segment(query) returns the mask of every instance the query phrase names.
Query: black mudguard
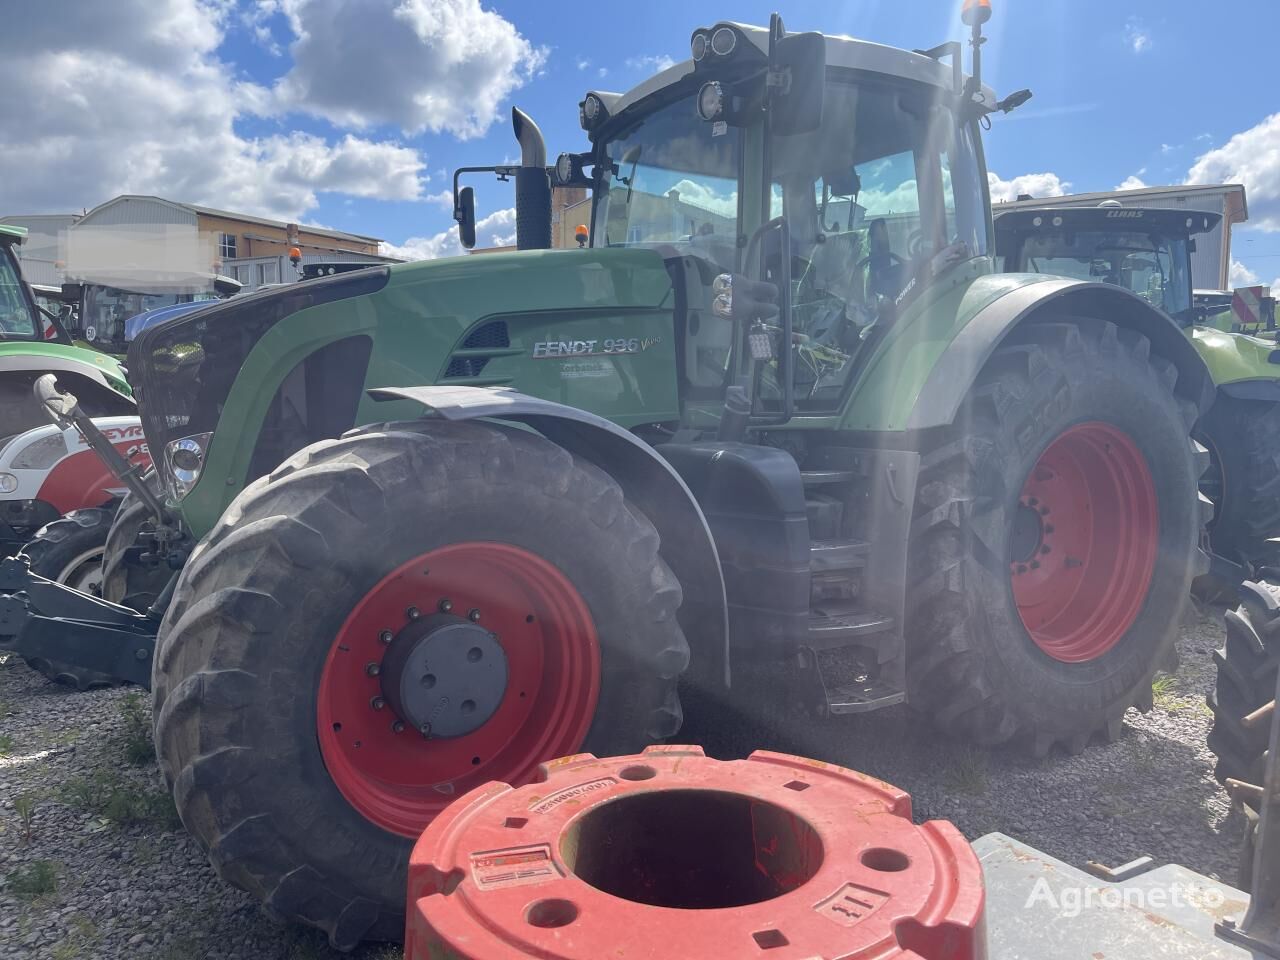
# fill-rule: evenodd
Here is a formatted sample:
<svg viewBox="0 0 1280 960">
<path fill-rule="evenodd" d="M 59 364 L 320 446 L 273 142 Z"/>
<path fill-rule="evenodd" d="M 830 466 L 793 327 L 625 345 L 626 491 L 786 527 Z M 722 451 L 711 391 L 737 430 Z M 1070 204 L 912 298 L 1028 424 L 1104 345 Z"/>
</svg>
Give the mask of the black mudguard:
<svg viewBox="0 0 1280 960">
<path fill-rule="evenodd" d="M 1133 329 L 1147 337 L 1154 351 L 1174 363 L 1179 373 L 1178 394 L 1194 401 L 1203 415 L 1213 400 L 1213 384 L 1209 371 L 1183 330 L 1167 315 L 1134 293 L 1114 285 L 1058 278 L 1049 278 L 1013 290 L 984 307 L 965 325 L 930 372 L 907 421 L 908 431 L 950 425 L 985 363 L 1008 334 L 1020 323 L 1047 315 L 1094 317 Z"/>
<path fill-rule="evenodd" d="M 678 616 L 693 653 L 689 672 L 697 681 L 729 684 L 729 638 L 725 584 L 714 539 L 700 505 L 678 472 L 649 446 L 626 430 L 595 414 L 507 389 L 457 386 L 378 387 L 367 392 L 377 401 L 412 400 L 450 421 L 487 418 L 524 423 L 555 443 L 601 468 L 618 482 L 627 498 L 646 514 L 661 536 L 663 557 L 681 583 L 684 597 Z"/>
</svg>

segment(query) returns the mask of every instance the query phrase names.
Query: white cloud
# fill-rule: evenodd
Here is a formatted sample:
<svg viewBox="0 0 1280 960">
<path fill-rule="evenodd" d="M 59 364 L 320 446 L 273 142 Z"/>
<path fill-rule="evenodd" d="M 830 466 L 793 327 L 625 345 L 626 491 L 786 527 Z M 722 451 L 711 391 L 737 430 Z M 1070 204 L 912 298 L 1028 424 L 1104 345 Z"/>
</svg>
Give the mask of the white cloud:
<svg viewBox="0 0 1280 960">
<path fill-rule="evenodd" d="M 1141 54 L 1151 50 L 1152 40 L 1150 32 L 1143 21 L 1139 17 L 1130 16 L 1126 22 L 1124 33 L 1125 40 L 1135 54 Z"/>
<path fill-rule="evenodd" d="M 602 79 L 608 75 L 608 70 L 604 67 L 600 67 L 597 72 L 598 76 Z"/>
<path fill-rule="evenodd" d="M 1246 189 L 1250 216 L 1249 225 L 1267 230 L 1280 230 L 1280 113 L 1275 113 L 1248 130 L 1235 134 L 1223 145 L 1199 156 L 1189 171 L 1185 182 L 1191 184 L 1224 183 L 1242 183 Z"/>
<path fill-rule="evenodd" d="M 587 69 L 591 64 L 590 60 L 583 58 L 578 58 L 575 63 L 576 68 L 580 71 Z"/>
<path fill-rule="evenodd" d="M 452 213 L 454 206 L 454 201 L 452 189 L 446 189 L 425 197 L 426 201 Z"/>
<path fill-rule="evenodd" d="M 727 217 L 736 218 L 738 203 L 738 193 L 736 189 L 723 193 L 718 193 L 705 184 L 687 179 L 682 179 L 671 188 L 678 191 L 680 200 L 698 208 Z"/>
<path fill-rule="evenodd" d="M 1172 145 L 1163 142 L 1160 146 L 1161 153 L 1166 155 L 1174 151 L 1176 147 Z"/>
<path fill-rule="evenodd" d="M 278 0 L 258 0 L 241 11 L 240 20 L 258 44 L 274 56 L 282 55 L 282 50 L 267 22 L 278 13 L 280 8 Z"/>
<path fill-rule="evenodd" d="M 0 129 L 22 132 L 8 138 L 0 157 L 0 210 L 7 212 L 62 212 L 93 206 L 119 193 L 145 193 L 283 219 L 297 219 L 316 206 L 319 193 L 327 191 L 392 200 L 416 200 L 422 195 L 423 161 L 418 151 L 392 141 L 378 141 L 349 135 L 335 141 L 296 131 L 254 138 L 237 133 L 234 122 L 245 104 L 262 90 L 236 82 L 232 67 L 218 59 L 217 51 L 232 20 L 229 4 L 202 0 L 79 0 L 56 18 L 37 3 L 7 6 L 0 38 Z M 67 24 L 75 24 L 74 47 L 68 44 Z"/>
<path fill-rule="evenodd" d="M 629 69 L 646 73 L 658 73 L 675 65 L 676 61 L 668 55 L 646 55 L 633 57 L 626 59 L 625 64 Z"/>
<path fill-rule="evenodd" d="M 1229 278 L 1229 286 L 1233 288 L 1256 285 L 1260 282 L 1259 276 L 1238 260 L 1233 260 L 1230 265 Z"/>
<path fill-rule="evenodd" d="M 463 255 L 465 251 L 459 240 L 457 228 L 452 227 L 431 237 L 410 237 L 401 245 L 382 243 L 382 252 L 388 256 L 409 260 L 420 260 Z M 516 216 L 514 208 L 497 211 L 477 222 L 476 231 L 478 248 L 515 245 L 516 240 L 515 228 Z"/>
<path fill-rule="evenodd" d="M 295 38 L 290 47 L 294 66 L 274 85 L 270 101 L 256 105 L 264 112 L 304 111 L 357 130 L 391 124 L 408 133 L 449 132 L 462 139 L 482 136 L 500 117 L 500 106 L 512 92 L 525 84 L 544 64 L 549 51 L 532 45 L 501 15 L 481 7 L 479 0 L 400 0 L 394 5 L 381 0 L 279 0 Z"/>
<path fill-rule="evenodd" d="M 1056 174 L 1050 172 L 1026 174 L 1004 181 L 995 172 L 988 171 L 988 179 L 992 203 L 1015 201 L 1019 195 L 1026 194 L 1036 198 L 1063 196 L 1072 184 L 1063 180 Z"/>
<path fill-rule="evenodd" d="M 1142 189 L 1148 186 L 1140 177 L 1140 175 L 1130 175 L 1121 183 L 1117 185 L 1114 189 L 1118 191 L 1122 191 Z"/>
</svg>

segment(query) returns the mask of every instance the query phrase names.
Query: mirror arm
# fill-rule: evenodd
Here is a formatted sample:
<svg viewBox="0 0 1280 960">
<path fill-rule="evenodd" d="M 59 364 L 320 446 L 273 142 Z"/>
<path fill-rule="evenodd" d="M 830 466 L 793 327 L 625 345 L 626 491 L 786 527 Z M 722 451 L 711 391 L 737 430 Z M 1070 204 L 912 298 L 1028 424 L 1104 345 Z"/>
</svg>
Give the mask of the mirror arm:
<svg viewBox="0 0 1280 960">
<path fill-rule="evenodd" d="M 455 221 L 460 223 L 462 219 L 462 213 L 459 194 L 461 175 L 465 173 L 494 173 L 500 182 L 505 182 L 510 178 L 515 176 L 520 167 L 516 165 L 502 165 L 500 166 L 486 166 L 464 167 L 455 169 L 453 177 L 453 191 L 454 217 Z"/>
</svg>

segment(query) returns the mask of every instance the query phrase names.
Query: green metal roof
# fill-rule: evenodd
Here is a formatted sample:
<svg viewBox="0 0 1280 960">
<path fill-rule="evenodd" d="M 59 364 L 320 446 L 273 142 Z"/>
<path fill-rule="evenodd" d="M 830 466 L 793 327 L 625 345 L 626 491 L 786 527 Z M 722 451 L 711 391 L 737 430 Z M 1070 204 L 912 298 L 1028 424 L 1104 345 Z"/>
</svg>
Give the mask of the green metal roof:
<svg viewBox="0 0 1280 960">
<path fill-rule="evenodd" d="M 0 243 L 23 242 L 29 233 L 26 227 L 11 225 L 0 223 Z"/>
</svg>

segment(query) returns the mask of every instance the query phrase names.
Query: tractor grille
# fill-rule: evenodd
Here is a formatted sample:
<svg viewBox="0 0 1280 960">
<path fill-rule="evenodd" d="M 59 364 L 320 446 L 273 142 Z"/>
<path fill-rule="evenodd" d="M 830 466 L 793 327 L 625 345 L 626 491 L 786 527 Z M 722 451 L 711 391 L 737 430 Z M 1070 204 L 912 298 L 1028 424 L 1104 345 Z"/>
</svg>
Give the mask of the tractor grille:
<svg viewBox="0 0 1280 960">
<path fill-rule="evenodd" d="M 462 342 L 461 349 L 468 350 L 504 350 L 510 347 L 509 332 L 505 321 L 491 321 L 472 330 Z M 461 357 L 455 356 L 450 359 L 444 374 L 446 379 L 479 377 L 491 358 L 483 356 L 471 356 Z"/>
</svg>

